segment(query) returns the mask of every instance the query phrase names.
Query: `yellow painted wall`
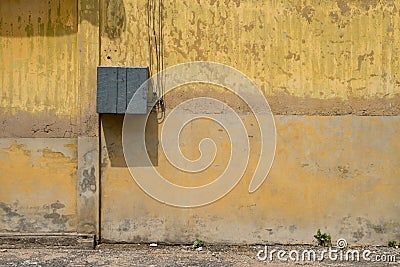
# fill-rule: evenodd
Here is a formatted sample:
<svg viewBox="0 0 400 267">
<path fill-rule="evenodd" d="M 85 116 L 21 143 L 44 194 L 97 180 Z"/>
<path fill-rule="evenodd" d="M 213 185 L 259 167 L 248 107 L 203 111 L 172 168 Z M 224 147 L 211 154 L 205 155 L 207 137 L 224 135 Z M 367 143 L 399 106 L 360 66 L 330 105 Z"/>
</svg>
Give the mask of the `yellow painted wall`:
<svg viewBox="0 0 400 267">
<path fill-rule="evenodd" d="M 292 116 L 293 114 L 318 115 L 399 115 L 398 107 L 400 88 L 400 15 L 400 1 L 216 1 L 164 1 L 163 12 L 165 67 L 184 62 L 202 60 L 214 61 L 232 66 L 249 76 L 264 92 L 274 112 L 286 115 L 276 117 L 277 133 L 277 149 L 275 161 L 266 182 L 252 195 L 247 190 L 257 158 L 260 138 L 251 126 L 252 117 L 242 116 L 242 120 L 250 129 L 252 152 L 249 165 L 242 180 L 232 192 L 213 204 L 193 209 L 175 208 L 156 201 L 144 193 L 133 180 L 123 160 L 121 137 L 122 119 L 117 116 L 102 116 L 102 168 L 101 223 L 103 240 L 139 242 L 148 241 L 188 242 L 198 238 L 211 242 L 312 242 L 314 232 L 319 228 L 329 232 L 336 238 L 342 237 L 353 243 L 370 243 L 383 244 L 390 235 L 397 235 L 400 225 L 398 220 L 400 212 L 394 199 L 399 187 L 398 172 L 399 153 L 396 137 L 399 133 L 397 116 L 380 117 L 336 116 Z M 101 0 L 100 65 L 149 65 L 148 16 L 148 3 L 154 1 L 112 0 Z M 217 141 L 218 154 L 212 166 L 205 171 L 194 175 L 180 172 L 167 161 L 159 144 L 157 168 L 166 178 L 177 184 L 194 186 L 206 183 L 218 177 L 224 169 L 230 150 L 224 134 L 203 121 L 196 121 L 185 127 L 180 138 L 181 150 L 192 160 L 199 155 L 197 146 L 200 139 L 210 137 Z M 240 114 L 244 113 L 239 102 L 227 94 L 199 86 L 186 87 L 166 98 L 168 109 L 191 97 L 207 96 L 225 100 Z M 154 142 L 159 141 L 162 123 L 150 131 Z M 154 56 L 156 41 L 149 42 Z M 123 205 L 123 209 L 114 208 Z"/>
<path fill-rule="evenodd" d="M 174 207 L 155 200 L 141 189 L 132 177 L 124 161 L 121 137 L 122 125 L 122 116 L 104 116 L 102 120 L 102 199 L 101 223 L 103 240 L 134 242 L 191 242 L 197 238 L 210 242 L 256 243 L 269 242 L 301 242 L 312 243 L 315 232 L 318 228 L 331 234 L 334 240 L 344 238 L 351 244 L 386 244 L 388 239 L 399 238 L 400 222 L 400 209 L 397 199 L 400 186 L 399 172 L 400 146 L 398 139 L 400 131 L 400 118 L 396 116 L 377 117 L 365 116 L 275 116 L 277 135 L 277 145 L 274 163 L 267 178 L 257 191 L 249 194 L 248 189 L 258 162 L 260 143 L 260 136 L 253 116 L 240 116 L 248 131 L 251 151 L 248 165 L 243 177 L 234 189 L 216 202 L 196 208 Z M 158 161 L 155 168 L 164 178 L 175 184 L 192 187 L 204 185 L 218 178 L 229 165 L 230 145 L 227 135 L 218 124 L 202 120 L 195 120 L 187 124 L 180 134 L 179 144 L 184 155 L 193 161 L 199 157 L 199 140 L 210 137 L 216 144 L 217 156 L 208 169 L 196 174 L 181 171 L 173 167 L 164 155 L 160 144 L 158 148 Z M 146 132 L 151 136 L 150 141 L 155 143 L 160 136 L 162 124 L 157 127 L 151 122 Z M 175 116 L 188 116 L 182 112 Z"/>
<path fill-rule="evenodd" d="M 21 138 L 17 139 L 7 138 L 0 138 L 0 232 L 77 232 L 77 180 L 76 176 L 77 160 L 77 143 L 75 138 Z"/>
<path fill-rule="evenodd" d="M 247 190 L 250 175 L 246 175 L 235 191 L 219 202 L 201 209 L 185 210 L 167 207 L 146 196 L 134 183 L 121 157 L 120 136 L 120 120 L 110 117 L 107 126 L 103 118 L 103 131 L 107 130 L 102 139 L 102 231 L 104 239 L 127 241 L 149 240 L 187 241 L 196 235 L 211 241 L 248 242 L 261 242 L 266 238 L 279 241 L 306 240 L 316 228 L 335 226 L 334 231 L 356 242 L 383 242 L 399 229 L 396 195 L 398 191 L 398 116 L 383 118 L 321 117 L 300 118 L 289 116 L 277 119 L 278 135 L 277 160 L 267 181 L 259 191 L 249 197 Z M 219 1 L 180 1 L 163 1 L 164 57 L 165 67 L 189 61 L 209 60 L 227 64 L 247 74 L 280 109 L 281 114 L 292 114 L 290 103 L 300 103 L 308 108 L 307 114 L 320 111 L 330 105 L 336 106 L 338 115 L 348 114 L 343 101 L 362 98 L 361 110 L 379 107 L 378 116 L 392 108 L 391 101 L 379 106 L 373 101 L 399 99 L 400 87 L 400 34 L 400 1 Z M 47 125 L 56 117 L 66 129 L 60 126 L 56 136 L 63 137 L 69 132 L 73 138 L 82 133 L 97 139 L 98 127 L 95 112 L 96 65 L 100 56 L 100 65 L 149 65 L 148 12 L 146 0 L 99 0 L 78 0 L 31 1 L 0 0 L 0 113 L 24 114 L 28 122 L 45 114 L 41 131 L 44 136 L 52 137 Z M 78 222 L 79 196 L 77 188 L 79 184 L 76 139 L 67 140 L 59 139 L 0 139 L 0 188 L 1 215 L 7 214 L 7 221 L 1 221 L 1 231 L 76 231 Z M 224 135 L 203 125 L 187 129 L 182 142 L 187 145 L 183 150 L 194 158 L 198 154 L 195 145 L 202 135 Z M 159 168 L 169 174 L 172 181 L 194 185 L 199 181 L 184 175 L 177 176 L 159 150 Z M 229 152 L 226 141 L 216 162 L 222 165 L 198 176 L 212 180 L 220 170 Z M 1 131 L 28 123 L 7 117 L 12 123 Z M 80 211 L 97 207 L 96 198 L 90 197 L 90 203 Z M 29 135 L 37 128 L 26 128 L 18 137 Z M 32 224 L 20 224 L 19 215 L 24 216 Z M 185 98 L 173 96 L 175 105 Z M 154 56 L 156 42 L 151 41 L 150 45 Z M 81 131 L 67 127 L 78 124 Z M 257 137 L 250 142 L 257 149 Z M 97 227 L 96 220 L 91 217 L 90 223 Z M 155 142 L 160 132 L 154 130 Z M 372 200 L 380 205 L 368 205 Z M 100 22 L 96 15 L 100 8 Z M 292 102 L 282 96 L 293 97 Z M 250 123 L 251 119 L 244 117 L 245 122 Z"/>
<path fill-rule="evenodd" d="M 78 0 L 31 1 L 27 0 L 1 0 L 0 5 L 0 116 L 2 124 L 0 132 L 0 232 L 76 232 L 78 228 L 78 152 L 77 141 L 79 89 L 78 66 Z M 97 76 L 93 75 L 86 80 L 96 81 Z M 89 89 L 80 93 L 89 96 Z M 91 71 L 90 64 L 86 64 L 86 69 Z M 81 11 L 91 7 L 86 5 Z M 26 137 L 43 137 L 41 138 L 24 138 Z"/>
<path fill-rule="evenodd" d="M 24 0 L 20 1 L 8 0 L 1 0 L 0 5 L 0 106 L 2 113 L 7 112 L 17 113 L 21 112 L 50 112 L 56 115 L 77 115 L 78 84 L 77 79 L 77 52 L 77 0 L 35 1 Z"/>
<path fill-rule="evenodd" d="M 325 99 L 337 98 L 344 100 L 354 97 L 359 98 L 392 98 L 400 93 L 400 2 L 396 1 L 249 1 L 224 1 L 204 0 L 186 1 L 163 1 L 163 11 L 165 66 L 169 66 L 179 63 L 198 60 L 208 60 L 231 65 L 248 75 L 264 91 L 267 96 L 282 93 L 301 98 L 306 97 Z M 101 32 L 101 65 L 149 65 L 147 14 L 147 3 L 153 1 L 109 0 L 101 0 L 102 27 Z"/>
</svg>

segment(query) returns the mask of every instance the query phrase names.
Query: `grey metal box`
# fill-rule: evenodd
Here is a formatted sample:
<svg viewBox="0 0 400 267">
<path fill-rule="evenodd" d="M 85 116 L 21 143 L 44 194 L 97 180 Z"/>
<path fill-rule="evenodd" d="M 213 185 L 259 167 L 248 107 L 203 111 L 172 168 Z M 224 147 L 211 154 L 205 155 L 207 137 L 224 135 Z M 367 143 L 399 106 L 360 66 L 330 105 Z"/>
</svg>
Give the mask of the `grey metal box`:
<svg viewBox="0 0 400 267">
<path fill-rule="evenodd" d="M 149 72 L 147 67 L 121 67 L 99 66 L 97 70 L 97 113 L 124 114 L 147 114 L 147 101 L 149 94 L 149 89 L 146 83 L 149 76 Z M 136 93 L 133 103 L 129 106 L 129 111 L 127 108 L 132 98 L 135 93 Z M 145 86 L 141 87 L 142 83 Z"/>
</svg>

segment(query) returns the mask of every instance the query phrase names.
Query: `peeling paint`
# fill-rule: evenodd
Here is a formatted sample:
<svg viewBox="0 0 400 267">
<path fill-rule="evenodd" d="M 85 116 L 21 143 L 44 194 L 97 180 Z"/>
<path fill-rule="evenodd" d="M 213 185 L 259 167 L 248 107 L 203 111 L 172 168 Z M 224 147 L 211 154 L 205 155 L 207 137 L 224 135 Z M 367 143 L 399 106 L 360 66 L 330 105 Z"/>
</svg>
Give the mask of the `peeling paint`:
<svg viewBox="0 0 400 267">
<path fill-rule="evenodd" d="M 252 151 L 247 169 L 239 184 L 226 196 L 212 204 L 194 209 L 177 208 L 160 203 L 144 193 L 135 183 L 126 167 L 112 164 L 120 145 L 116 141 L 112 147 L 107 141 L 119 139 L 118 121 L 114 120 L 102 125 L 108 133 L 102 136 L 103 155 L 101 168 L 102 174 L 102 239 L 117 242 L 187 242 L 196 238 L 213 242 L 257 243 L 262 242 L 311 242 L 318 227 L 338 238 L 345 238 L 349 243 L 366 244 L 385 244 L 387 240 L 396 236 L 400 228 L 398 203 L 400 144 L 397 140 L 400 133 L 400 116 L 379 117 L 359 116 L 275 116 L 278 137 L 276 155 L 271 171 L 263 185 L 256 192 L 249 194 L 247 189 L 258 160 L 260 136 L 252 115 L 240 115 L 251 137 L 249 141 Z M 197 145 L 204 136 L 216 141 L 217 155 L 211 168 L 196 174 L 181 173 L 168 163 L 159 146 L 157 171 L 169 181 L 182 186 L 200 186 L 217 178 L 225 169 L 230 150 L 225 144 L 227 138 L 218 126 L 198 119 L 183 128 L 180 135 L 180 145 L 183 154 L 193 160 L 200 156 Z M 125 209 L 116 209 L 115 205 L 123 205 Z"/>
<path fill-rule="evenodd" d="M 102 141 L 102 167 L 98 170 L 97 155 L 98 118 L 95 111 L 96 65 L 149 65 L 147 13 L 147 1 L 117 0 L 87 0 L 27 1 L 0 0 L 0 148 L 0 231 L 10 232 L 96 232 L 98 213 L 98 171 L 102 172 L 102 215 L 103 239 L 117 241 L 186 241 L 196 236 L 206 240 L 223 242 L 308 241 L 316 228 L 330 228 L 333 234 L 347 238 L 353 242 L 386 242 L 387 237 L 399 232 L 397 196 L 399 185 L 399 120 L 395 115 L 400 115 L 399 1 L 263 1 L 164 1 L 163 9 L 165 66 L 196 60 L 211 60 L 231 65 L 249 76 L 265 94 L 275 114 L 294 115 L 358 115 L 367 116 L 321 117 L 278 116 L 277 123 L 279 138 L 276 162 L 266 184 L 255 194 L 247 195 L 247 186 L 253 165 L 235 190 L 214 205 L 192 210 L 181 210 L 163 205 L 146 196 L 133 182 L 123 160 L 117 121 L 103 116 L 109 123 Z M 157 168 L 169 174 L 171 180 L 184 185 L 197 185 L 212 180 L 223 167 L 229 151 L 229 142 L 220 142 L 220 153 L 212 169 L 192 180 L 186 175 L 174 175 L 176 170 L 166 165 L 166 158 L 156 150 Z M 195 87 L 185 93 L 167 96 L 168 109 L 196 94 L 212 95 L 230 101 L 248 126 L 254 124 L 241 100 L 207 89 Z M 194 158 L 199 155 L 197 148 L 190 146 L 204 135 L 225 138 L 224 132 L 204 124 L 183 130 L 184 152 Z M 88 151 L 81 151 L 79 172 L 77 154 L 77 136 L 93 136 Z M 252 156 L 256 156 L 260 137 L 250 126 L 249 141 L 255 150 Z M 158 127 L 152 129 L 153 149 L 157 147 Z M 115 203 L 120 203 L 123 209 L 115 209 Z M 373 201 L 375 205 L 364 205 Z"/>
<path fill-rule="evenodd" d="M 10 112 L 14 114 L 20 112 L 43 112 L 66 116 L 76 116 L 78 96 L 77 89 L 77 44 L 76 40 L 77 28 L 77 1 L 71 0 L 44 1 L 36 2 L 25 0 L 21 1 L 3 0 L 0 3 L 0 19 L 2 23 L 0 31 L 0 103 L 1 113 Z M 13 127 L 18 125 L 13 123 Z"/>
<path fill-rule="evenodd" d="M 350 99 L 370 100 L 398 98 L 400 93 L 400 60 L 398 56 L 400 49 L 398 34 L 393 34 L 400 31 L 400 1 L 338 1 L 315 1 L 286 1 L 282 2 L 270 1 L 240 1 L 239 6 L 232 2 L 208 1 L 181 1 L 165 2 L 162 8 L 165 56 L 164 61 L 166 67 L 176 64 L 191 61 L 214 61 L 230 65 L 245 73 L 260 87 L 267 97 L 281 96 L 297 98 L 305 102 L 321 100 L 321 105 L 311 107 L 306 114 L 318 113 L 318 108 L 326 103 L 323 101 L 337 99 L 341 105 L 346 105 Z M 104 26 L 101 30 L 101 65 L 149 65 L 147 13 L 147 1 L 122 1 L 114 6 L 108 5 L 108 0 L 102 0 L 102 16 L 102 25 L 106 25 L 115 18 L 126 18 L 127 31 L 121 31 L 117 39 Z M 280 108 L 283 114 L 292 114 L 290 108 Z M 364 106 L 370 106 L 369 102 L 364 102 Z M 352 79 L 357 82 L 348 83 Z"/>
<path fill-rule="evenodd" d="M 77 223 L 77 209 L 76 205 L 77 197 L 76 187 L 77 153 L 76 140 L 64 138 L 60 139 L 42 139 L 38 138 L 30 139 L 13 139 L 1 138 L 0 144 L 0 232 L 75 232 Z"/>
</svg>

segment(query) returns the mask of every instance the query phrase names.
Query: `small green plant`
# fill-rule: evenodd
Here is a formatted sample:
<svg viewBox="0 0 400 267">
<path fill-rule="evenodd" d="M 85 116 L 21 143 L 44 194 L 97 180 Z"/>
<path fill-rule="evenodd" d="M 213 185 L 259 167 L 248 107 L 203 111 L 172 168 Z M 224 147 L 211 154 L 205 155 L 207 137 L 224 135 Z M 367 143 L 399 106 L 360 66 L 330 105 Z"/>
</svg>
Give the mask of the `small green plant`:
<svg viewBox="0 0 400 267">
<path fill-rule="evenodd" d="M 316 235 L 315 233 L 314 238 L 316 238 L 318 242 L 318 245 L 323 246 L 327 246 L 331 245 L 331 236 L 329 234 L 325 233 L 321 233 L 320 229 L 318 229 Z"/>
<path fill-rule="evenodd" d="M 397 248 L 399 247 L 399 244 L 398 246 L 397 241 L 393 240 L 388 240 L 388 247 Z"/>
<path fill-rule="evenodd" d="M 205 242 L 199 239 L 196 239 L 193 243 L 193 248 L 196 248 L 203 247 L 207 244 Z"/>
</svg>

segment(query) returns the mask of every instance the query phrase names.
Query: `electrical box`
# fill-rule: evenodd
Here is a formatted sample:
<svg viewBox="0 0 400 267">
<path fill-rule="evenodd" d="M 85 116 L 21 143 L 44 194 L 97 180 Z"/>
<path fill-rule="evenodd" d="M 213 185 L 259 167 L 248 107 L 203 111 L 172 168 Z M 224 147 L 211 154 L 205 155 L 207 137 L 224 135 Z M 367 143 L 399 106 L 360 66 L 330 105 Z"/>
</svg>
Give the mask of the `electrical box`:
<svg viewBox="0 0 400 267">
<path fill-rule="evenodd" d="M 149 77 L 148 67 L 131 67 L 99 66 L 97 69 L 97 113 L 120 114 L 147 114 L 149 96 L 153 95 L 149 91 L 149 87 L 146 82 Z M 134 95 L 133 101 L 130 106 L 129 103 Z"/>
</svg>

